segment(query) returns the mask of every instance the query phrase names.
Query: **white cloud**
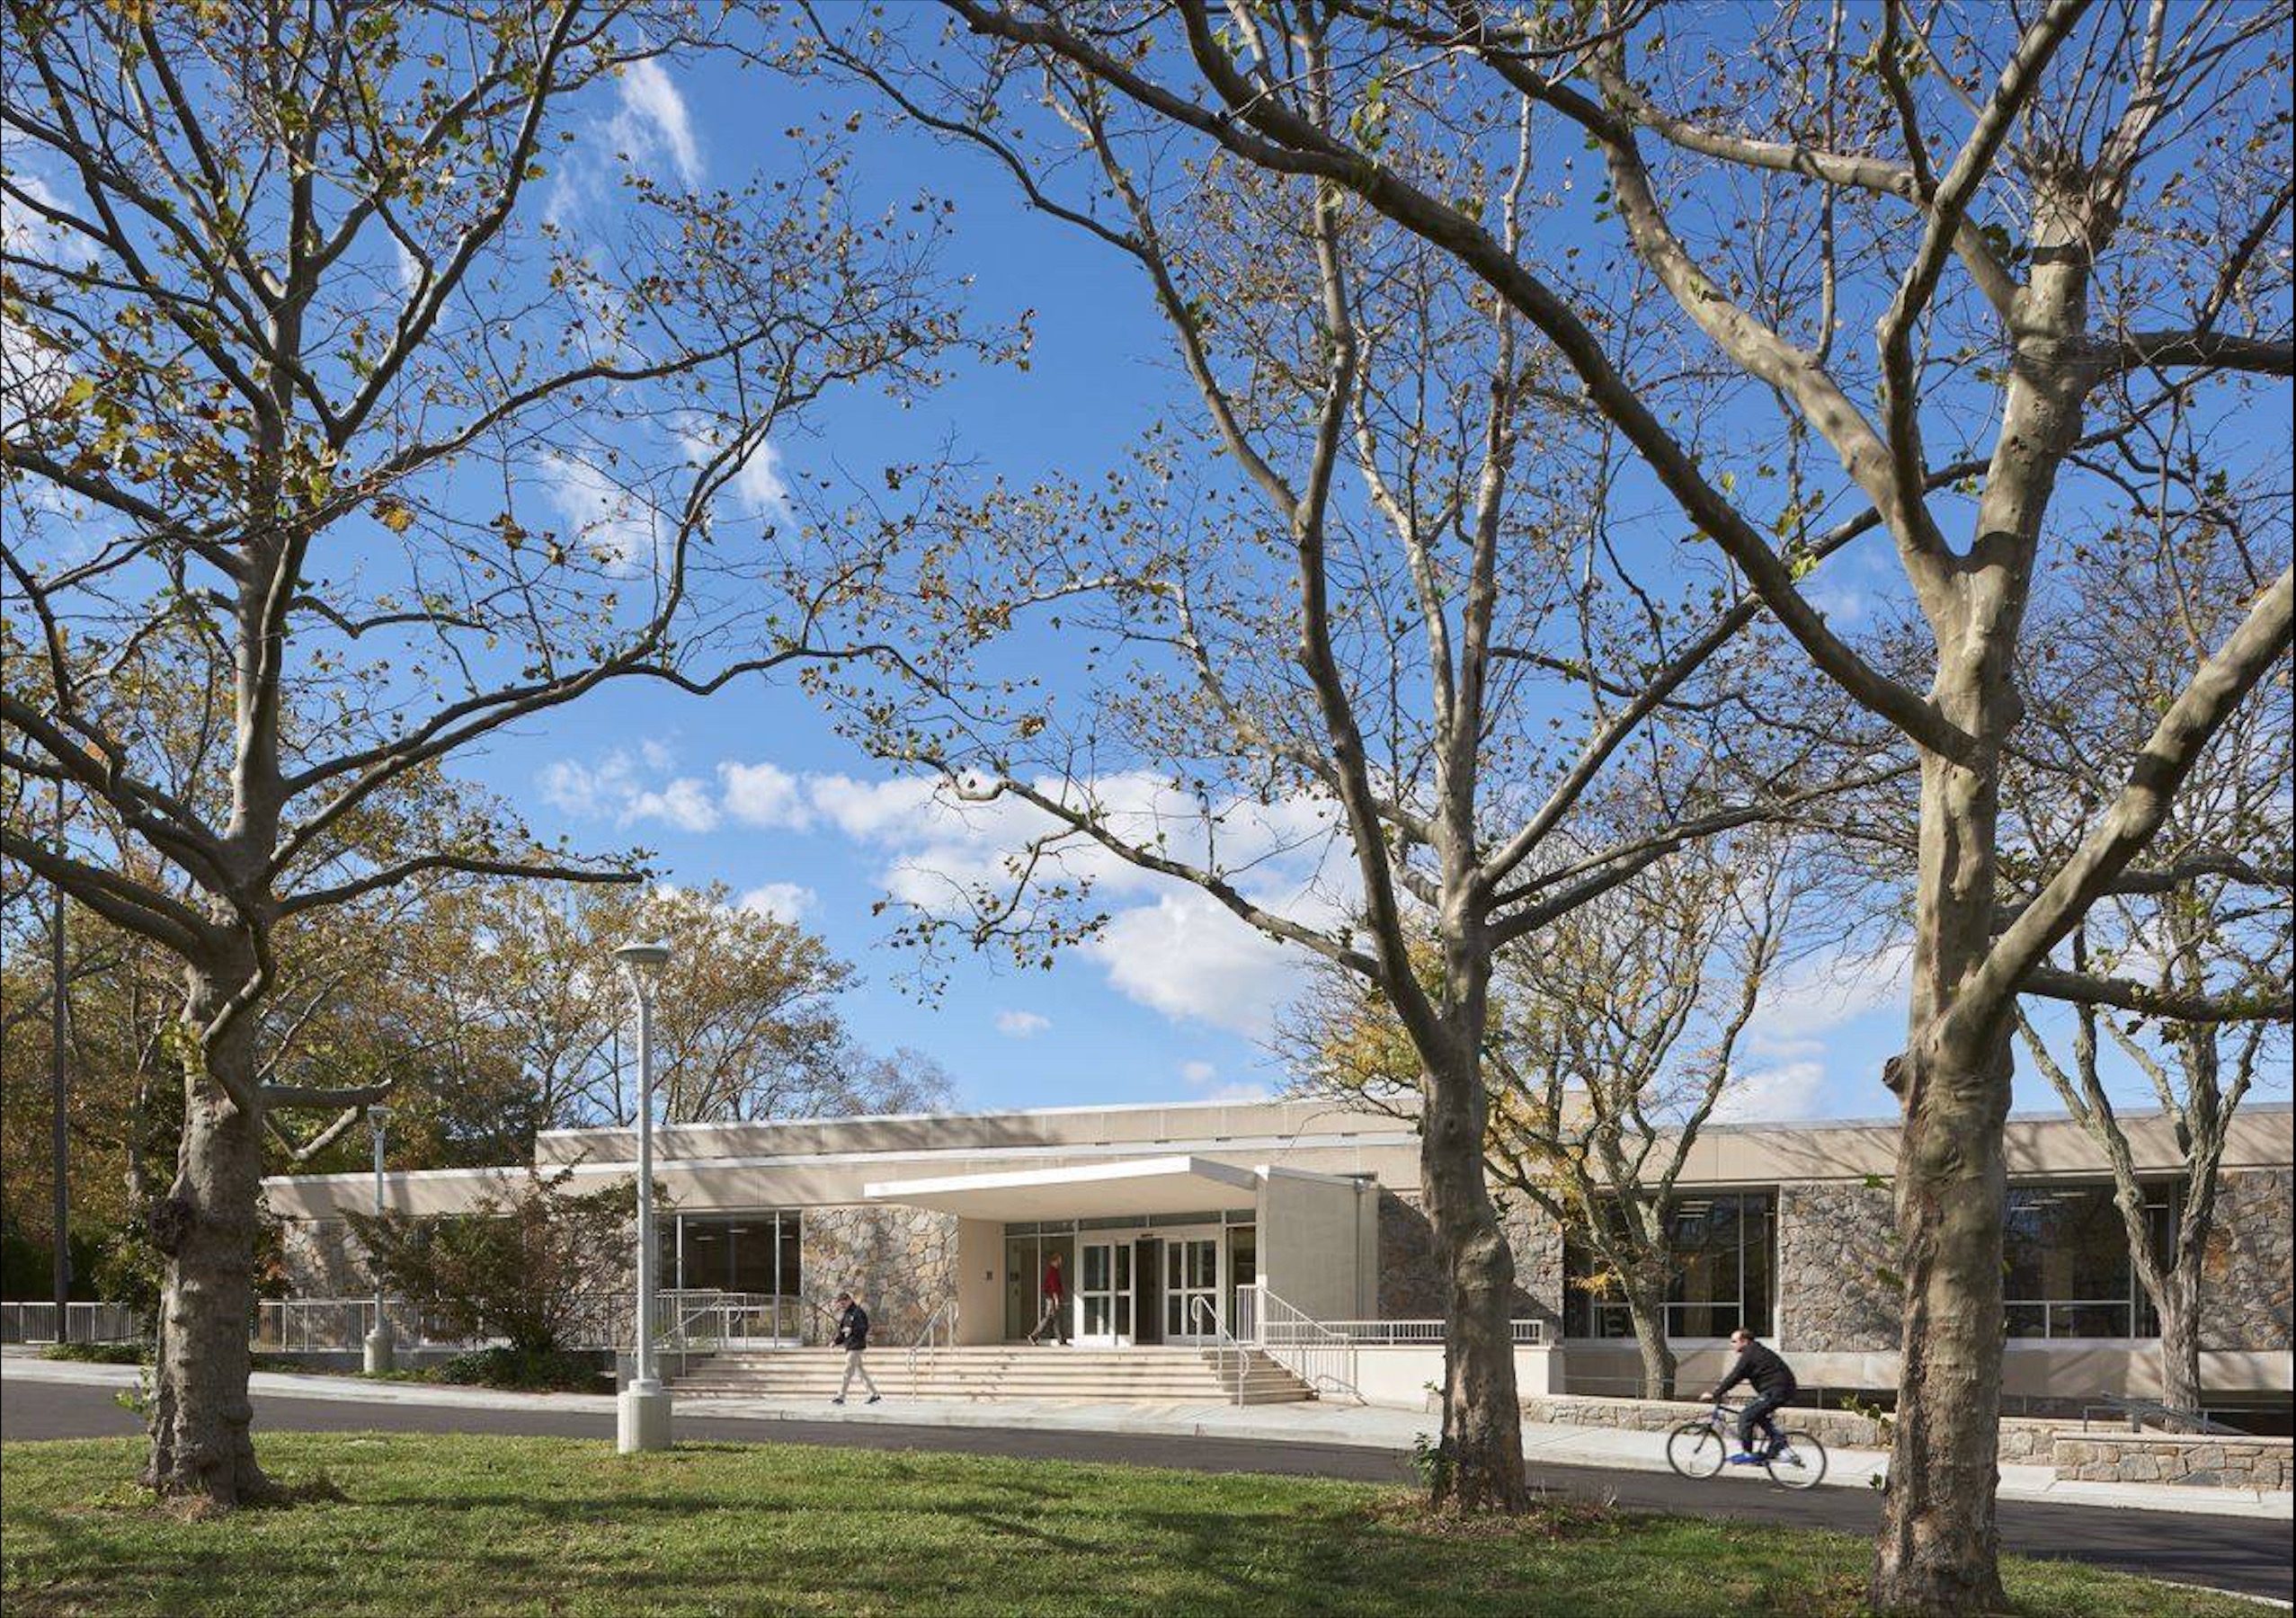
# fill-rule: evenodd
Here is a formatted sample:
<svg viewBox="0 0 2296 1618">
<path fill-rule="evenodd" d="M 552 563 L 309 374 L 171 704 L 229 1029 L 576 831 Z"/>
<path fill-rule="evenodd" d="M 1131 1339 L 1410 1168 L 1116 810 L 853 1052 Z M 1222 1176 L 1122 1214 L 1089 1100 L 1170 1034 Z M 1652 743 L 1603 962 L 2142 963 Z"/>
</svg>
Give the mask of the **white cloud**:
<svg viewBox="0 0 2296 1618">
<path fill-rule="evenodd" d="M 1713 1121 L 1726 1123 L 1797 1121 L 1822 1116 L 1821 1103 L 1828 1083 L 1828 1072 L 1822 1062 L 1808 1060 L 1788 1062 L 1769 1071 L 1751 1074 L 1733 1083 L 1714 1107 Z"/>
<path fill-rule="evenodd" d="M 571 542 L 586 546 L 600 562 L 617 573 L 634 572 L 640 556 L 655 560 L 662 546 L 654 512 L 633 493 L 616 483 L 603 469 L 586 459 L 552 454 L 542 461 L 551 479 L 543 489 L 544 498 L 569 527 Z"/>
<path fill-rule="evenodd" d="M 1799 1058 L 1819 1054 L 1823 1047 L 1819 1036 L 1871 1012 L 1906 1002 L 1911 963 L 1909 947 L 1900 946 L 1872 952 L 1817 956 L 1784 973 L 1765 995 L 1743 1037 L 1747 1050 L 1757 1055 Z"/>
<path fill-rule="evenodd" d="M 627 799 L 618 819 L 625 824 L 648 820 L 660 820 L 682 831 L 702 835 L 717 828 L 720 813 L 705 783 L 696 778 L 675 778 L 661 788 L 636 791 Z"/>
<path fill-rule="evenodd" d="M 728 760 L 719 764 L 717 773 L 722 786 L 725 813 L 740 823 L 761 828 L 805 829 L 813 823 L 814 814 L 804 784 L 796 777 L 770 762 L 744 764 Z"/>
<path fill-rule="evenodd" d="M 1221 1082 L 1217 1068 L 1206 1060 L 1189 1060 L 1180 1065 L 1180 1077 L 1199 1099 L 1218 1102 L 1255 1102 L 1269 1099 L 1271 1095 L 1265 1086 L 1246 1081 Z"/>
<path fill-rule="evenodd" d="M 537 779 L 544 799 L 569 816 L 592 820 L 620 812 L 637 790 L 633 762 L 628 754 L 617 749 L 594 766 L 571 760 L 556 760 L 544 768 Z"/>
<path fill-rule="evenodd" d="M 1085 947 L 1118 991 L 1177 1020 L 1202 1023 L 1256 1039 L 1271 1034 L 1276 1015 L 1300 990 L 1306 962 L 1303 953 L 1277 943 L 1237 920 L 1206 894 L 1185 891 L 1166 893 L 1152 903 L 1118 911 Z"/>
<path fill-rule="evenodd" d="M 1007 1009 L 999 1012 L 995 1018 L 995 1027 L 1000 1034 L 1011 1038 L 1025 1039 L 1049 1029 L 1052 1025 L 1049 1018 L 1037 1013 L 1025 1010 Z"/>
<path fill-rule="evenodd" d="M 787 923 L 796 923 L 814 908 L 819 899 L 814 891 L 802 885 L 790 883 L 770 883 L 743 892 L 738 902 L 742 909 Z"/>
<path fill-rule="evenodd" d="M 656 59 L 645 59 L 629 64 L 621 74 L 618 109 L 608 126 L 615 148 L 627 155 L 635 166 L 644 169 L 653 158 L 667 156 L 683 185 L 690 190 L 701 181 L 702 157 L 684 98 Z"/>
</svg>

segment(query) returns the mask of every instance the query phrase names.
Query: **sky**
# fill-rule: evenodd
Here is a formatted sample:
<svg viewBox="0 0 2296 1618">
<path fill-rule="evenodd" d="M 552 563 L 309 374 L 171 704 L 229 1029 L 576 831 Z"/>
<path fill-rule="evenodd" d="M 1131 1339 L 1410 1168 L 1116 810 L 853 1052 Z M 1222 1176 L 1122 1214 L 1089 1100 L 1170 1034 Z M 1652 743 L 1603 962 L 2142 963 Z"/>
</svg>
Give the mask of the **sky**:
<svg viewBox="0 0 2296 1618">
<path fill-rule="evenodd" d="M 879 902 L 926 893 L 939 877 L 988 869 L 1011 842 L 1010 820 L 961 817 L 835 735 L 819 707 L 792 688 L 751 682 L 699 700 L 653 685 L 610 687 L 461 759 L 458 769 L 512 799 L 538 832 L 595 850 L 643 844 L 663 881 L 690 888 L 722 881 L 743 903 L 811 928 L 861 973 L 842 1008 L 857 1036 L 874 1047 L 913 1046 L 950 1073 L 961 1105 L 976 1108 L 1226 1098 L 1280 1089 L 1289 1078 L 1267 1046 L 1275 1017 L 1303 983 L 1304 957 L 1258 935 L 1193 889 L 1137 872 L 1109 871 L 1100 896 L 1112 913 L 1107 929 L 1040 972 L 983 956 L 953 955 L 938 994 L 922 993 Z M 1079 231 L 1039 218 L 984 164 L 890 127 L 859 92 L 802 85 L 709 65 L 633 69 L 580 130 L 593 162 L 568 162 L 547 206 L 570 226 L 616 202 L 598 158 L 610 151 L 688 188 L 737 183 L 788 123 L 864 112 L 856 139 L 856 184 L 901 191 L 925 185 L 961 201 L 943 268 L 972 278 L 971 310 L 992 325 L 1029 314 L 1036 333 L 1030 367 L 962 367 L 949 385 L 898 411 L 878 396 L 833 396 L 752 466 L 744 493 L 769 507 L 790 480 L 929 453 L 941 442 L 1011 482 L 1110 465 L 1159 413 L 1188 411 L 1160 324 L 1134 268 Z M 1745 1036 L 1747 1080 L 1725 1109 L 1735 1120 L 1887 1116 L 1897 1110 L 1879 1071 L 1901 1043 L 1907 1008 L 1903 949 L 1819 954 L 1793 963 Z M 1829 566 L 1816 592 L 1837 623 L 1854 626 L 1890 567 L 1886 556 L 1851 552 Z M 2045 1082 L 2021 1071 L 2018 1107 L 2053 1109 Z M 596 497 L 573 478 L 553 497 L 575 517 Z"/>
</svg>

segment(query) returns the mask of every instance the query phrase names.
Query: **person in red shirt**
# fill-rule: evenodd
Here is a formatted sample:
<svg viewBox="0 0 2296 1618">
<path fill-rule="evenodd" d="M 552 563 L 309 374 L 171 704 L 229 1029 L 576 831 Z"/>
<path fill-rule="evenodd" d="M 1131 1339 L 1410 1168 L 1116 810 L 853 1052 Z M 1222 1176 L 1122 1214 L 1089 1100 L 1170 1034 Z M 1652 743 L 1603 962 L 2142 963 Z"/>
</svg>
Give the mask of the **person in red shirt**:
<svg viewBox="0 0 2296 1618">
<path fill-rule="evenodd" d="M 1058 1340 L 1063 1346 L 1071 1346 L 1070 1320 L 1060 1255 L 1055 1252 L 1048 1258 L 1042 1280 L 1043 1312 L 1036 1328 L 1029 1335 L 1028 1341 L 1032 1346 L 1038 1342 L 1048 1327 L 1056 1328 Z"/>
</svg>

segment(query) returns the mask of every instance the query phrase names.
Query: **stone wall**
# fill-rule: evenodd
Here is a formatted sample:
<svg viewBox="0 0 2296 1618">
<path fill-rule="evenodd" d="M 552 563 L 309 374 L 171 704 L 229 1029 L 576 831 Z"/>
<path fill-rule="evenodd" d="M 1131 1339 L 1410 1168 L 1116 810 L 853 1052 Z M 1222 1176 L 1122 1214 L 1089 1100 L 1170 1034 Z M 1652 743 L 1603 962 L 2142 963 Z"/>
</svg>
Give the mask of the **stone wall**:
<svg viewBox="0 0 2296 1618">
<path fill-rule="evenodd" d="M 1708 1412 L 1712 1405 L 1702 1401 L 1668 1401 L 1576 1395 L 1526 1397 L 1520 1401 L 1526 1421 L 1646 1432 L 1665 1432 Z M 1845 1409 L 1793 1405 L 1781 1414 L 1781 1424 L 1811 1432 L 1829 1446 L 1883 1451 L 1890 1446 L 1885 1420 Z M 2063 1423 L 2053 1420 L 2004 1418 L 1998 1427 L 1998 1458 L 2003 1464 L 2047 1463 Z"/>
<path fill-rule="evenodd" d="M 1379 1193 L 1377 1312 L 1384 1320 L 1442 1319 L 1446 1314 L 1448 1288 L 1437 1251 L 1433 1231 L 1419 1196 L 1381 1189 Z M 1538 1319 L 1547 1322 L 1551 1340 L 1560 1340 L 1563 1276 L 1563 1240 L 1560 1224 L 1526 1203 L 1503 1210 L 1501 1220 L 1516 1261 L 1517 1285 L 1509 1312 L 1516 1319 Z"/>
<path fill-rule="evenodd" d="M 2292 1441 L 2287 1438 L 2149 1433 L 2103 1433 L 2095 1430 L 2059 1432 L 2051 1456 L 2060 1479 L 2074 1480 L 2283 1490 L 2291 1489 Z"/>
<path fill-rule="evenodd" d="M 1889 1188 L 1855 1182 L 1783 1185 L 1778 1200 L 1778 1345 L 1784 1352 L 1890 1352 L 1900 1347 L 1901 1303 L 1891 1276 L 1894 1274 L 1894 1202 Z"/>
<path fill-rule="evenodd" d="M 2292 1343 L 2292 1194 L 2296 1192 L 2296 1176 L 2285 1169 L 2226 1172 L 2222 1178 L 2213 1229 L 2206 1249 L 2201 1313 L 2201 1347 L 2205 1349 L 2288 1352 Z"/>
<path fill-rule="evenodd" d="M 374 1290 L 374 1280 L 367 1269 L 364 1249 L 345 1219 L 290 1220 L 281 1223 L 281 1267 L 291 1296 L 317 1298 L 364 1297 Z"/>
<path fill-rule="evenodd" d="M 838 1290 L 852 1290 L 871 1316 L 873 1338 L 893 1347 L 916 1340 L 934 1311 L 955 1296 L 957 1217 L 953 1214 L 913 1207 L 863 1205 L 810 1208 L 802 1213 L 802 1267 L 804 1296 L 825 1310 Z M 822 1312 L 807 1308 L 804 1338 L 809 1342 L 823 1341 L 831 1329 Z"/>
</svg>

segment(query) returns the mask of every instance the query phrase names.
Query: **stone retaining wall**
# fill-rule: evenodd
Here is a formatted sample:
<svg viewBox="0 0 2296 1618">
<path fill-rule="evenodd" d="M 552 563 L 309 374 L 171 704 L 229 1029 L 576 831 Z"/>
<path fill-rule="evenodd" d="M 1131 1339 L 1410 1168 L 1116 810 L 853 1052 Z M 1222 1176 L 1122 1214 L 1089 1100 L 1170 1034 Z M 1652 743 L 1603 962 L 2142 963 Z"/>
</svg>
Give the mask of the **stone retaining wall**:
<svg viewBox="0 0 2296 1618">
<path fill-rule="evenodd" d="M 2292 1440 L 2287 1438 L 2154 1433 L 2106 1433 L 2092 1429 L 2085 1431 L 2059 1430 L 2051 1458 L 2060 1480 L 2284 1490 L 2292 1488 Z"/>
<path fill-rule="evenodd" d="M 1614 1399 L 1571 1395 L 1526 1397 L 1519 1402 L 1526 1421 L 1663 1433 L 1711 1409 L 1710 1403 Z M 1873 1418 L 1847 1410 L 1793 1406 L 1781 1413 L 1782 1423 L 1811 1432 L 1824 1444 L 1849 1448 L 1886 1449 L 1889 1445 Z M 1999 1424 L 1998 1459 L 2004 1464 L 2039 1464 L 2050 1462 L 2051 1446 L 2063 1427 L 2056 1421 L 2004 1418 Z"/>
</svg>

